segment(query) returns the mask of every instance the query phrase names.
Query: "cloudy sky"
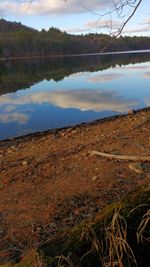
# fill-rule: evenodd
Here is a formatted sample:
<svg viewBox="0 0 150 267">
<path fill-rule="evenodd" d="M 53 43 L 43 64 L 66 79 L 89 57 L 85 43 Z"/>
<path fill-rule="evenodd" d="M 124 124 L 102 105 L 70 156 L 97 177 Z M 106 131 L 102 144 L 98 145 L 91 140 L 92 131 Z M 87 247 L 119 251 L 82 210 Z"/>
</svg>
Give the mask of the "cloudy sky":
<svg viewBox="0 0 150 267">
<path fill-rule="evenodd" d="M 48 29 L 53 26 L 70 33 L 77 34 L 85 34 L 91 32 L 97 32 L 110 33 L 114 34 L 118 28 L 121 24 L 133 10 L 132 8 L 124 8 L 122 12 L 118 11 L 118 17 L 116 12 L 109 13 L 112 10 L 114 10 L 114 2 L 119 2 L 119 0 L 34 0 L 30 3 L 31 0 L 0 0 L 0 17 L 10 21 L 15 21 L 20 22 L 26 25 L 40 30 L 43 28 L 47 30 Z M 123 34 L 130 35 L 141 35 L 150 36 L 150 4 L 149 0 L 143 0 L 136 13 L 125 29 Z M 132 4 L 135 0 L 129 0 Z M 125 3 L 125 0 L 121 1 Z"/>
</svg>

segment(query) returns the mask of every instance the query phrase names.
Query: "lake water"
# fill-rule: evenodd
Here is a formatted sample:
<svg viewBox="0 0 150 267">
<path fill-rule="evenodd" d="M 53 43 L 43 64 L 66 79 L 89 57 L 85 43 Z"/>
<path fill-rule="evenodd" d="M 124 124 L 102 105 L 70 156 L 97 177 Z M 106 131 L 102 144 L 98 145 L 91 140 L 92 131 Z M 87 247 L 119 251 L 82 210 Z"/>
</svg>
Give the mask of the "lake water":
<svg viewBox="0 0 150 267">
<path fill-rule="evenodd" d="M 102 55 L 59 58 L 53 58 L 37 60 L 28 60 L 8 61 L 0 62 L 0 140 L 13 137 L 44 130 L 63 127 L 73 125 L 127 112 L 131 109 L 137 109 L 150 106 L 150 51 L 146 53 L 132 53 L 108 55 Z"/>
</svg>

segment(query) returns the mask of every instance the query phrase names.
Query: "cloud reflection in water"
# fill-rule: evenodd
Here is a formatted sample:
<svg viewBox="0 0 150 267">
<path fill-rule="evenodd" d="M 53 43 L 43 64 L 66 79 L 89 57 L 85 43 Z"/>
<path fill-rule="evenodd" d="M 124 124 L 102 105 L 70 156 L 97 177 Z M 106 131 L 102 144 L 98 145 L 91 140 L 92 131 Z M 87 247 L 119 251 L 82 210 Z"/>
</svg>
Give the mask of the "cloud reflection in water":
<svg viewBox="0 0 150 267">
<path fill-rule="evenodd" d="M 8 113 L 0 114 L 0 122 L 4 123 L 17 122 L 19 124 L 25 124 L 27 123 L 29 119 L 28 115 L 22 113 L 16 112 L 12 112 L 14 113 Z"/>
<path fill-rule="evenodd" d="M 0 98 L 0 105 L 4 106 L 4 110 L 9 110 L 9 105 L 13 111 L 13 104 L 15 107 L 22 105 L 43 104 L 47 104 L 47 103 L 60 108 L 73 108 L 81 110 L 81 111 L 90 110 L 97 112 L 108 110 L 118 112 L 126 112 L 138 104 L 138 102 L 136 99 L 132 99 L 126 98 L 121 95 L 116 91 L 99 89 L 99 90 L 86 89 L 76 90 L 70 90 L 66 89 L 62 90 L 54 90 L 42 92 L 31 93 L 27 95 L 17 95 L 13 94 L 3 95 Z M 14 119 L 16 115 L 20 113 L 12 113 L 7 117 Z M 25 114 L 24 117 L 22 116 L 24 122 L 28 119 Z M 0 116 L 2 122 L 2 116 L 10 114 L 6 112 L 5 114 Z M 3 121 L 7 121 L 6 116 Z M 21 117 L 18 116 L 19 122 Z"/>
<path fill-rule="evenodd" d="M 116 79 L 122 78 L 126 75 L 123 74 L 116 73 L 112 74 L 103 74 L 95 75 L 91 76 L 88 80 L 90 82 L 97 83 L 101 82 L 100 83 L 108 82 Z"/>
<path fill-rule="evenodd" d="M 150 71 L 145 73 L 144 73 L 143 77 L 146 78 L 150 78 Z"/>
</svg>

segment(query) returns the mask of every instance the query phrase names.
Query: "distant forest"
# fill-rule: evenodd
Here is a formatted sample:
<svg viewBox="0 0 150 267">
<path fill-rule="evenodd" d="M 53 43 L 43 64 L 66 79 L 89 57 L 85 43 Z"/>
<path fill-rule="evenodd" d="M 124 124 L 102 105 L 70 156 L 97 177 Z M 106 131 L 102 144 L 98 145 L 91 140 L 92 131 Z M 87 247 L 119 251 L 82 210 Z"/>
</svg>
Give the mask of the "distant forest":
<svg viewBox="0 0 150 267">
<path fill-rule="evenodd" d="M 9 22 L 3 19 L 0 19 L 0 57 L 8 58 L 11 57 L 39 56 L 56 55 L 60 55 L 90 53 L 98 53 L 110 42 L 112 37 L 108 35 L 102 34 L 97 34 L 75 35 L 70 34 L 63 32 L 58 29 L 53 27 L 46 31 L 45 30 L 39 31 L 25 26 L 20 23 L 13 22 Z M 137 50 L 150 49 L 150 37 L 136 37 L 138 36 L 130 37 L 127 36 L 123 37 L 121 36 L 114 41 L 107 49 L 107 51 L 118 51 Z"/>
</svg>

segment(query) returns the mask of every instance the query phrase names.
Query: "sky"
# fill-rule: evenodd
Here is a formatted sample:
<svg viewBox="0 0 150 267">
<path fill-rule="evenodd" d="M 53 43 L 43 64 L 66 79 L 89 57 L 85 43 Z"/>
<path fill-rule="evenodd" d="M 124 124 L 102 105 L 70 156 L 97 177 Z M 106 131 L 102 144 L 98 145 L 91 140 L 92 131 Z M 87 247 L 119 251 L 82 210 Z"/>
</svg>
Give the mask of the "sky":
<svg viewBox="0 0 150 267">
<path fill-rule="evenodd" d="M 117 33 L 118 29 L 131 13 L 133 10 L 131 6 L 127 8 L 125 7 L 122 11 L 115 12 L 110 13 L 111 10 L 114 10 L 114 3 L 120 2 L 120 0 L 34 0 L 30 3 L 31 0 L 0 0 L 0 18 L 3 18 L 9 21 L 15 21 L 39 30 L 43 29 L 47 30 L 51 27 L 55 27 L 72 34 L 87 34 L 92 32 L 95 33 L 104 33 L 113 35 Z M 138 36 L 150 36 L 150 0 L 143 0 L 132 19 L 129 22 L 123 31 L 123 35 Z M 128 2 L 132 3 L 136 0 L 130 0 Z M 126 0 L 122 0 L 122 2 L 126 2 Z"/>
</svg>

